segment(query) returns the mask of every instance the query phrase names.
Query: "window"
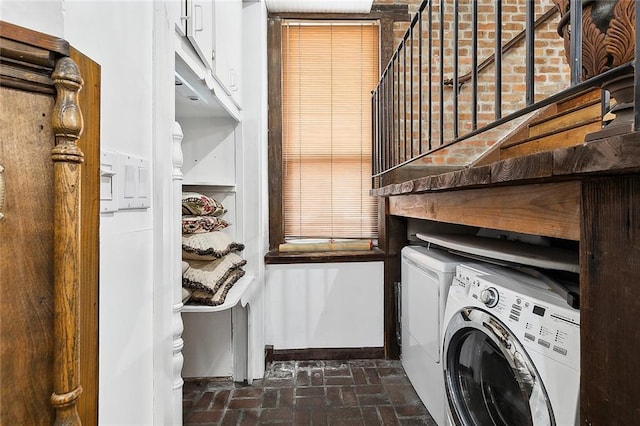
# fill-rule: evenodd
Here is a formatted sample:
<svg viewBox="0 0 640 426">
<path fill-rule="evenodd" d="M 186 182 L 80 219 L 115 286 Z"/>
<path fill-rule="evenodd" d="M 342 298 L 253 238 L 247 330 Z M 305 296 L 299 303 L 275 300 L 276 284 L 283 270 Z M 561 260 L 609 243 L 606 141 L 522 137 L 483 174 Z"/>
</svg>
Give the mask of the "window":
<svg viewBox="0 0 640 426">
<path fill-rule="evenodd" d="M 283 237 L 288 240 L 304 238 L 377 238 L 377 199 L 368 195 L 371 185 L 371 92 L 376 86 L 379 75 L 379 29 L 376 23 L 368 21 L 302 21 L 284 20 L 281 29 L 281 82 L 282 146 L 281 157 L 282 215 Z"/>
</svg>

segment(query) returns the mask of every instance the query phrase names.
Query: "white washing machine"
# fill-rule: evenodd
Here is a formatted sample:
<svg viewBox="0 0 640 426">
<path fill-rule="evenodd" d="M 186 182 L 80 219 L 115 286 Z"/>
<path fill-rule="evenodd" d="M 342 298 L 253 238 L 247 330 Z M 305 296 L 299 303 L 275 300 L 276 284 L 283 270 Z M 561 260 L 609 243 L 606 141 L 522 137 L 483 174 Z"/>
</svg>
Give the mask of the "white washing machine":
<svg viewBox="0 0 640 426">
<path fill-rule="evenodd" d="M 450 289 L 443 321 L 442 361 L 448 405 L 448 423 L 455 425 L 506 425 L 551 425 L 566 426 L 579 424 L 579 344 L 580 340 L 579 311 L 568 306 L 565 300 L 552 291 L 542 280 L 504 268 L 490 274 L 479 275 L 460 264 Z"/>
<path fill-rule="evenodd" d="M 402 249 L 401 280 L 401 337 L 402 363 L 406 373 L 418 395 L 435 421 L 441 426 L 445 424 L 446 414 L 446 400 L 440 353 L 442 323 L 448 291 L 454 276 L 457 264 L 469 260 L 440 249 L 417 246 L 409 246 Z M 475 264 L 477 273 L 489 273 L 494 269 L 489 265 Z"/>
</svg>

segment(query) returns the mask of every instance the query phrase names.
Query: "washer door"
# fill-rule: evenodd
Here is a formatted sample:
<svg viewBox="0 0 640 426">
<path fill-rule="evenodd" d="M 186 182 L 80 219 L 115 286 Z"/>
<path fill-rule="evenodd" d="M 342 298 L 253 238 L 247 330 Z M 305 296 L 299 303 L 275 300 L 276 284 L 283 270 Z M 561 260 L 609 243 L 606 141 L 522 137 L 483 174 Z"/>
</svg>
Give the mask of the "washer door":
<svg viewBox="0 0 640 426">
<path fill-rule="evenodd" d="M 452 419 L 456 425 L 501 426 L 556 425 L 549 399 L 537 371 L 523 346 L 503 323 L 486 311 L 476 308 L 466 308 L 457 312 L 448 325 L 444 339 L 443 363 L 446 389 Z"/>
</svg>

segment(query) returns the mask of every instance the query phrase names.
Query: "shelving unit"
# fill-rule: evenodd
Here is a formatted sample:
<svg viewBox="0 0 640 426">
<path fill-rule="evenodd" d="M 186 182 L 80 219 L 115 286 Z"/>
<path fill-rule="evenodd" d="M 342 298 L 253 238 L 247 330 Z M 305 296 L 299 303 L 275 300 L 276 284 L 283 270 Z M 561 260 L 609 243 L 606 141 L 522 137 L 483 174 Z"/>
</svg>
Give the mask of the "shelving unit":
<svg viewBox="0 0 640 426">
<path fill-rule="evenodd" d="M 183 164 L 183 191 L 195 192 L 215 198 L 228 210 L 221 218 L 229 222 L 230 226 L 221 230 L 237 242 L 244 243 L 243 227 L 242 144 L 242 113 L 239 94 L 240 80 L 240 65 L 237 58 L 226 56 L 231 53 L 238 55 L 241 37 L 223 37 L 225 29 L 231 29 L 241 35 L 242 1 L 190 0 L 185 2 L 186 24 L 176 29 L 176 73 L 176 121 L 180 124 L 184 137 L 182 142 Z M 256 278 L 251 269 L 256 266 L 247 264 L 245 275 L 231 287 L 223 304 L 216 306 L 194 305 L 185 304 L 182 309 L 184 348 L 183 377 L 231 377 L 236 381 L 247 380 L 248 314 L 250 289 Z M 201 13 L 196 22 L 206 31 L 195 31 L 188 26 L 195 21 L 193 13 Z M 229 48 L 226 43 L 238 43 L 237 48 Z M 220 22 L 225 22 L 224 28 L 220 28 Z"/>
</svg>

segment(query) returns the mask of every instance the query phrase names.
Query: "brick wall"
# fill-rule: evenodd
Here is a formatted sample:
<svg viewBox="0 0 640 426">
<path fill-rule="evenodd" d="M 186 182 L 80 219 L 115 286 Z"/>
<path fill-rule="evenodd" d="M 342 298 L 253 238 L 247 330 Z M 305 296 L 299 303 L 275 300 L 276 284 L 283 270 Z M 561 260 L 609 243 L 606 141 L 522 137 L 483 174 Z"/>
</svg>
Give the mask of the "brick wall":
<svg viewBox="0 0 640 426">
<path fill-rule="evenodd" d="M 395 68 L 394 91 L 395 118 L 394 123 L 394 140 L 407 141 L 407 157 L 411 156 L 411 142 L 413 138 L 413 154 L 417 155 L 420 150 L 418 141 L 422 139 L 422 151 L 429 149 L 427 143 L 431 135 L 432 147 L 439 146 L 441 140 L 438 125 L 440 114 L 440 104 L 444 105 L 444 122 L 443 143 L 454 139 L 454 90 L 451 85 L 445 86 L 444 95 L 440 97 L 440 70 L 442 65 L 444 79 L 453 78 L 454 45 L 453 40 L 453 1 L 444 0 L 444 55 L 440 55 L 440 40 L 439 2 L 433 2 L 433 30 L 430 41 L 427 27 L 428 16 L 426 8 L 423 14 L 422 50 L 422 75 L 419 71 L 418 56 L 418 30 L 414 29 L 414 43 L 407 42 L 405 48 L 399 51 L 401 59 Z M 563 41 L 557 34 L 556 29 L 559 15 L 555 15 L 536 30 L 535 51 L 535 99 L 539 100 L 568 87 L 570 74 L 564 54 Z M 502 117 L 525 107 L 525 46 L 523 40 L 502 56 Z M 440 165 L 466 165 L 514 129 L 514 122 L 440 151 L 422 159 L 422 163 Z M 476 0 L 478 7 L 478 64 L 495 52 L 495 0 Z M 478 95 L 477 106 L 478 128 L 495 120 L 495 63 L 480 72 L 478 76 Z M 458 13 L 459 25 L 459 43 L 458 52 L 460 76 L 470 71 L 472 63 L 471 14 L 472 0 L 461 0 Z M 503 0 L 502 45 L 506 43 L 525 28 L 525 0 Z M 462 135 L 472 130 L 471 112 L 472 86 L 470 81 L 460 88 L 458 100 L 459 106 L 458 134 Z M 409 4 L 409 12 L 416 13 L 421 1 L 375 0 L 374 4 Z M 535 1 L 536 18 L 554 6 L 551 0 Z M 402 40 L 409 23 L 397 23 L 394 27 L 394 35 L 399 45 Z M 422 135 L 418 134 L 418 93 L 422 90 Z M 431 57 L 432 84 L 428 83 L 428 42 L 432 45 Z M 395 154 L 402 159 L 406 156 L 402 145 Z M 405 79 L 407 92 L 413 87 L 413 103 L 409 95 L 404 95 Z M 429 136 L 427 120 L 430 115 L 432 119 L 432 132 Z M 429 95 L 432 100 L 432 110 L 428 108 Z M 405 51 L 407 58 L 406 68 L 404 62 Z M 412 49 L 414 61 L 410 60 Z M 410 111 L 413 104 L 413 115 Z"/>
</svg>

